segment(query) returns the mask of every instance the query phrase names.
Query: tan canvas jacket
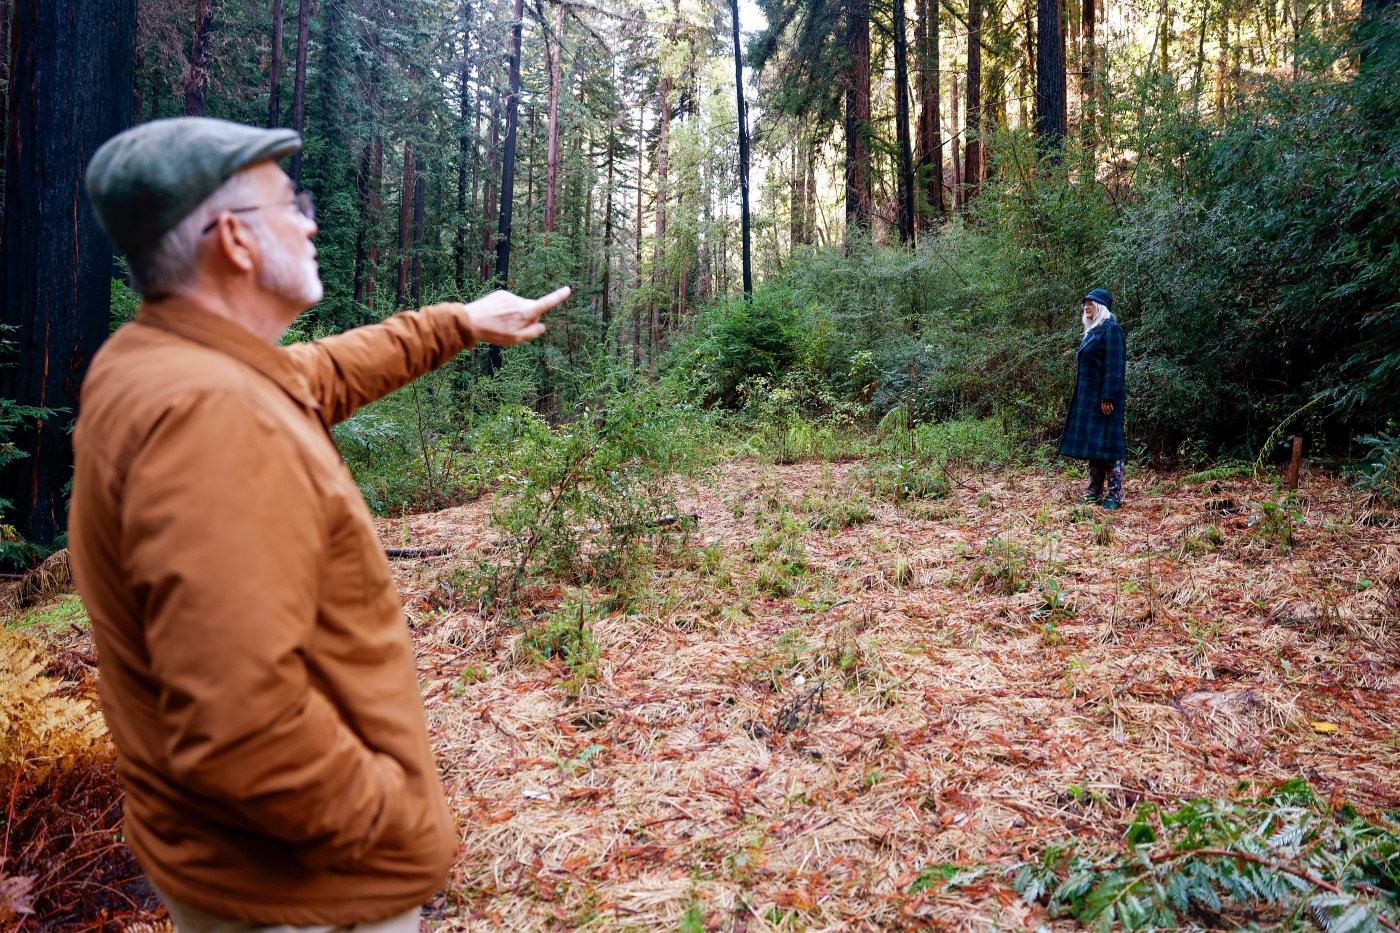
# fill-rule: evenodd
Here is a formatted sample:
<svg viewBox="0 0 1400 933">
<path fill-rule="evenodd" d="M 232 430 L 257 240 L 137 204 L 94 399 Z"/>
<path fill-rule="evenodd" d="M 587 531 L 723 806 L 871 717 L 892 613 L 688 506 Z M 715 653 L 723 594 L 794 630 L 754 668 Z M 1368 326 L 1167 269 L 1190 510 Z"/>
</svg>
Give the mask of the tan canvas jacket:
<svg viewBox="0 0 1400 933">
<path fill-rule="evenodd" d="M 258 923 L 345 924 L 383 919 L 425 902 L 444 882 L 458 841 L 428 744 L 410 639 L 388 565 L 364 502 L 327 430 L 361 406 L 440 366 L 473 341 L 461 306 L 433 306 L 320 341 L 279 348 L 181 298 L 147 305 L 96 354 L 82 390 L 70 526 L 74 575 L 91 615 L 99 657 L 101 698 L 126 790 L 126 840 L 157 887 L 178 901 L 226 917 Z"/>
</svg>

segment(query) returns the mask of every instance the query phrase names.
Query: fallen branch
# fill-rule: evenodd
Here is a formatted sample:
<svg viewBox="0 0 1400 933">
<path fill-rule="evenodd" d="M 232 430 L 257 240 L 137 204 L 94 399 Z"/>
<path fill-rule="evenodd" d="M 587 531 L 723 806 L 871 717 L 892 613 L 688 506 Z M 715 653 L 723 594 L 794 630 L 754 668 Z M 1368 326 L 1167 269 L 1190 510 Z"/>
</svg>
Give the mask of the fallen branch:
<svg viewBox="0 0 1400 933">
<path fill-rule="evenodd" d="M 385 554 L 391 559 L 407 559 L 446 555 L 449 551 L 445 548 L 434 547 L 414 548 L 397 548 L 385 547 Z"/>
<path fill-rule="evenodd" d="M 1326 892 L 1334 894 L 1346 894 L 1339 886 L 1322 878 L 1307 868 L 1293 865 L 1250 853 L 1237 850 L 1212 848 L 1202 848 L 1186 850 L 1174 850 L 1163 857 L 1162 861 L 1172 861 L 1184 858 L 1204 856 L 1234 859 L 1250 862 L 1273 871 L 1292 875 L 1301 879 Z M 1383 915 L 1378 909 L 1372 912 L 1379 923 L 1394 933 L 1400 933 L 1400 927 Z"/>
</svg>

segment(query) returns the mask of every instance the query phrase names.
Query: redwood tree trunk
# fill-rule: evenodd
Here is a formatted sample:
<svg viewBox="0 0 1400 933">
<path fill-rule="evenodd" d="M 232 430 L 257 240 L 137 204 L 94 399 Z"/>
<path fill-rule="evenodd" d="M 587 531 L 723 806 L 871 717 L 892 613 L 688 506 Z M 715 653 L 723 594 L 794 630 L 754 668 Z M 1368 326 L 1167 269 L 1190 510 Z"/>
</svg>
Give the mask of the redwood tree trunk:
<svg viewBox="0 0 1400 933">
<path fill-rule="evenodd" d="M 509 95 L 507 100 L 506 133 L 502 158 L 502 174 L 500 204 L 496 245 L 495 281 L 498 288 L 507 288 L 509 276 L 515 162 L 521 80 L 521 52 L 523 21 L 523 0 L 515 0 L 509 69 Z M 501 366 L 501 348 L 492 344 L 488 353 L 488 370 L 494 372 Z"/>
<path fill-rule="evenodd" d="M 914 240 L 914 228 L 915 222 L 913 162 L 910 135 L 909 106 L 909 87 L 907 53 L 907 30 L 905 0 L 894 0 L 893 37 L 895 67 L 896 131 L 899 153 L 898 186 L 898 224 L 901 242 L 910 245 Z"/>
<path fill-rule="evenodd" d="M 294 86 L 293 115 L 293 129 L 301 134 L 304 128 L 305 96 L 309 26 L 309 16 L 311 0 L 299 0 L 298 32 Z M 299 149 L 291 158 L 289 173 L 294 185 L 300 186 L 302 159 L 302 150 Z"/>
<path fill-rule="evenodd" d="M 1086 139 L 1090 136 L 1094 121 L 1094 99 L 1096 95 L 1096 21 L 1095 0 L 1082 0 L 1083 75 L 1081 85 L 1081 96 L 1083 119 Z M 1222 61 L 1225 50 L 1222 46 Z"/>
<path fill-rule="evenodd" d="M 96 147 L 131 123 L 131 94 L 112 91 L 131 87 L 135 56 L 136 0 L 18 0 L 12 7 L 2 253 L 0 257 L 0 324 L 15 329 L 3 335 L 14 343 L 14 353 L 0 371 L 0 396 L 27 406 L 68 410 L 42 419 L 26 419 L 10 438 L 28 455 L 0 469 L 0 499 L 9 500 L 3 519 L 30 541 L 48 545 L 63 531 L 66 521 L 65 486 L 73 475 L 69 428 L 88 361 L 109 332 L 112 249 L 81 192 L 83 175 Z"/>
<path fill-rule="evenodd" d="M 280 125 L 280 80 L 283 69 L 283 54 L 284 0 L 274 0 L 272 16 L 272 49 L 268 127 L 275 128 Z"/>
<path fill-rule="evenodd" d="M 739 171 L 741 202 L 742 268 L 743 291 L 746 297 L 752 295 L 751 238 L 749 194 L 749 142 L 747 129 L 746 104 L 744 95 L 738 0 L 730 0 L 734 51 L 739 158 Z"/>
<path fill-rule="evenodd" d="M 424 233 L 427 177 L 421 149 L 415 154 L 412 214 L 412 261 L 411 306 L 416 308 L 421 306 L 422 288 L 422 245 Z"/>
<path fill-rule="evenodd" d="M 605 342 L 609 340 L 610 323 L 611 253 L 613 234 L 613 186 L 616 143 L 615 126 L 609 125 L 607 160 L 606 202 L 605 208 L 601 290 L 601 318 Z"/>
<path fill-rule="evenodd" d="M 500 132 L 500 101 L 498 96 L 492 96 L 491 133 L 485 181 L 483 185 L 483 195 L 484 215 L 482 227 L 481 262 L 480 278 L 484 282 L 490 281 L 492 274 L 491 257 L 495 251 L 494 235 L 497 218 L 498 202 L 496 196 L 496 186 L 500 175 L 499 156 Z"/>
<path fill-rule="evenodd" d="M 942 181 L 943 165 L 941 129 L 940 68 L 938 0 L 922 0 L 917 37 L 919 69 L 918 83 L 920 104 L 918 131 L 918 154 L 917 167 L 919 183 L 924 191 L 924 203 L 933 214 L 942 215 L 946 210 Z"/>
<path fill-rule="evenodd" d="M 847 230 L 869 226 L 871 215 L 871 165 L 869 141 L 870 121 L 870 39 L 869 0 L 847 0 L 846 23 L 846 45 L 852 60 L 852 69 L 847 81 L 845 107 L 846 163 L 845 169 Z"/>
<path fill-rule="evenodd" d="M 459 146 L 456 235 L 454 246 L 455 280 L 459 297 L 464 297 L 467 247 L 469 234 L 467 220 L 468 163 L 471 140 L 468 133 L 468 125 L 472 117 L 473 110 L 470 87 L 471 53 L 471 6 L 469 2 L 462 2 L 463 28 L 462 35 L 463 55 L 459 78 Z"/>
<path fill-rule="evenodd" d="M 1035 134 L 1044 149 L 1054 154 L 1062 150 L 1065 135 L 1066 79 L 1060 0 L 1038 0 Z"/>
<path fill-rule="evenodd" d="M 555 36 L 550 62 L 549 108 L 544 228 L 547 243 L 556 226 L 555 207 L 559 157 L 559 117 L 558 112 L 561 76 L 563 9 L 562 4 L 557 7 L 555 26 Z"/>
<path fill-rule="evenodd" d="M 186 116 L 204 116 L 209 75 L 209 44 L 212 25 L 212 0 L 197 0 L 189 66 L 186 78 Z M 84 41 L 92 41 L 92 37 L 84 37 Z"/>
<path fill-rule="evenodd" d="M 664 256 L 664 241 L 667 223 L 668 171 L 668 139 L 671 116 L 671 107 L 669 96 L 672 86 L 672 78 L 668 75 L 662 77 L 658 91 L 659 116 L 656 158 L 654 167 L 656 179 L 656 195 L 654 215 L 654 253 L 652 273 L 653 284 L 657 286 L 649 300 L 651 314 L 648 336 L 650 354 L 648 359 L 649 365 L 654 365 L 659 352 L 661 323 L 661 295 L 666 294 L 670 301 L 670 290 L 661 287 L 665 279 L 663 266 Z"/>
<path fill-rule="evenodd" d="M 966 165 L 963 176 L 963 207 L 974 197 L 982 179 L 983 158 L 981 138 L 981 27 L 982 15 L 981 0 L 969 0 L 967 72 L 965 95 L 965 108 L 966 114 L 964 124 Z"/>
<path fill-rule="evenodd" d="M 645 112 L 643 102 L 639 101 L 637 148 L 638 159 L 636 189 L 635 233 L 636 253 L 636 290 L 640 292 L 643 282 L 642 268 L 643 244 L 642 234 L 643 228 L 643 186 L 645 174 L 644 158 L 645 154 L 644 137 Z M 633 311 L 633 366 L 635 370 L 640 367 L 641 342 L 641 302 L 635 301 Z"/>
<path fill-rule="evenodd" d="M 403 172 L 400 195 L 399 225 L 398 232 L 398 251 L 399 263 L 395 302 L 397 308 L 403 308 L 409 293 L 409 281 L 411 265 L 412 207 L 414 198 L 415 174 L 414 145 L 412 139 L 405 139 L 403 151 Z"/>
</svg>

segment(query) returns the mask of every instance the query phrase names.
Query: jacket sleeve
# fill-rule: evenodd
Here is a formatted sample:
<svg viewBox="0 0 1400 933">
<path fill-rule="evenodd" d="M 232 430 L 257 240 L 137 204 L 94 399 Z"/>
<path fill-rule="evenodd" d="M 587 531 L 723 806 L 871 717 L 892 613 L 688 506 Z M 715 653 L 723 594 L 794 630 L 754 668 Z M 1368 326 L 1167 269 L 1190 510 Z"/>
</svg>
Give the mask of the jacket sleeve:
<svg viewBox="0 0 1400 933">
<path fill-rule="evenodd" d="M 361 406 L 382 397 L 442 365 L 475 343 L 468 316 L 461 305 L 448 303 L 396 314 L 377 324 L 363 326 L 335 336 L 283 348 L 308 381 L 313 397 L 321 404 L 323 421 L 329 426 L 345 420 Z"/>
<path fill-rule="evenodd" d="M 330 868 L 352 864 L 410 818 L 403 770 L 396 761 L 363 745 L 312 681 L 304 656 L 316 622 L 319 582 L 329 546 L 322 502 L 300 457 L 282 431 L 248 399 L 230 392 L 194 394 L 172 406 L 138 450 L 127 472 L 122 510 L 123 559 L 142 611 L 169 776 L 180 785 L 226 806 L 233 817 L 268 835 L 294 844 L 308 866 Z"/>
<path fill-rule="evenodd" d="M 1126 396 L 1126 350 L 1124 333 L 1121 326 L 1108 326 L 1104 338 L 1104 367 L 1100 398 L 1100 402 L 1111 402 L 1117 408 L 1123 408 Z"/>
</svg>

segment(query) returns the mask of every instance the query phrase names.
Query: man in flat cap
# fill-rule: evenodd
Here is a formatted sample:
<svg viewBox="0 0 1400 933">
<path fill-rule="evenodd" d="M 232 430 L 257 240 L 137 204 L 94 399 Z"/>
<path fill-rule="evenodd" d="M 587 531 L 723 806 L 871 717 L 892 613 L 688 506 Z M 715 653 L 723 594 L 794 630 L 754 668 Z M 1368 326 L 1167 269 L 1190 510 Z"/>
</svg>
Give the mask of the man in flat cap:
<svg viewBox="0 0 1400 933">
<path fill-rule="evenodd" d="M 327 430 L 359 408 L 443 364 L 478 340 L 509 346 L 542 334 L 541 314 L 567 298 L 568 288 L 534 301 L 499 291 L 473 304 L 439 304 L 312 343 L 277 346 L 288 325 L 323 297 L 312 240 L 317 231 L 309 196 L 297 193 L 277 162 L 300 147 L 299 136 L 199 118 L 146 123 L 107 142 L 90 164 L 86 188 L 99 221 L 130 262 L 132 284 L 145 298 L 134 323 L 119 329 L 95 356 L 83 387 L 70 525 L 74 574 L 91 615 L 101 669 L 100 692 L 126 793 L 126 838 L 182 933 L 299 929 L 416 932 L 421 906 L 444 882 L 458 842 L 429 747 L 408 631 L 370 515 Z"/>
</svg>

